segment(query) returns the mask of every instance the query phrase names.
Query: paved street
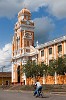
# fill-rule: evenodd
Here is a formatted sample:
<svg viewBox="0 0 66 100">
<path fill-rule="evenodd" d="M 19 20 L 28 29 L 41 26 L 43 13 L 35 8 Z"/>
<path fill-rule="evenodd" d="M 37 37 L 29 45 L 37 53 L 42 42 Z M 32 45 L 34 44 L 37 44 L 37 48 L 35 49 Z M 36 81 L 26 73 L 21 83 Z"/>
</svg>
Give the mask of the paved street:
<svg viewBox="0 0 66 100">
<path fill-rule="evenodd" d="M 44 94 L 44 98 L 36 98 L 33 96 L 33 92 L 21 91 L 23 92 L 17 91 L 19 92 L 15 91 L 6 91 L 0 90 L 0 100 L 42 100 L 40 99 L 45 100 L 66 100 L 66 94 L 54 94 L 46 93 Z"/>
</svg>

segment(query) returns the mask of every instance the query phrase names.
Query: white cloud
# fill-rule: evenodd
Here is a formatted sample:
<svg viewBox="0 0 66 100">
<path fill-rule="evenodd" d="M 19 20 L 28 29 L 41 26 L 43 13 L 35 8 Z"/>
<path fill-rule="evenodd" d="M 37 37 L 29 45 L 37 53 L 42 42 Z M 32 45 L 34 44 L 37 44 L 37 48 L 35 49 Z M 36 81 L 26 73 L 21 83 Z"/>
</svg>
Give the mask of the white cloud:
<svg viewBox="0 0 66 100">
<path fill-rule="evenodd" d="M 50 19 L 47 17 L 41 17 L 43 18 L 38 18 L 34 19 L 35 25 L 35 43 L 39 38 L 39 41 L 40 43 L 48 41 L 50 32 L 52 32 L 53 31 L 55 26 L 51 19 Z"/>
<path fill-rule="evenodd" d="M 55 16 L 60 19 L 65 18 L 66 18 L 66 0 L 47 0 L 47 4 L 49 13 L 53 15 L 54 16 Z"/>
<path fill-rule="evenodd" d="M 8 44 L 6 44 L 1 50 L 0 48 L 0 71 L 3 69 L 1 67 L 6 66 L 3 68 L 5 69 L 3 70 L 8 69 L 8 70 L 5 70 L 8 71 L 10 69 L 11 69 L 11 46 L 12 48 L 11 43 Z"/>
<path fill-rule="evenodd" d="M 58 17 L 59 18 L 66 18 L 66 0 L 0 0 L 0 17 L 4 17 L 5 16 L 9 18 L 11 18 L 15 16 L 21 9 L 25 7 L 29 9 L 31 12 L 36 11 L 38 11 L 39 8 L 43 6 L 48 8 L 48 10 L 47 8 L 48 12 L 54 16 Z"/>
<path fill-rule="evenodd" d="M 0 17 L 5 17 L 3 16 L 10 18 L 14 17 L 15 15 L 16 14 L 24 7 L 28 8 L 30 11 L 37 11 L 39 8 L 40 7 L 46 4 L 45 3 L 44 1 L 46 0 L 34 0 L 36 1 L 28 0 L 7 0 L 3 1 L 5 0 L 0 0 Z"/>
<path fill-rule="evenodd" d="M 10 18 L 14 17 L 16 13 L 20 10 L 21 6 L 19 5 L 24 1 L 22 0 L 23 1 L 17 0 L 7 0 L 3 1 L 5 0 L 0 0 L 0 14 L 1 18 L 3 16 Z"/>
<path fill-rule="evenodd" d="M 32 11 L 38 11 L 39 7 L 46 6 L 46 2 L 45 1 L 47 0 L 32 0 L 34 1 L 30 0 L 24 0 L 24 3 L 26 7 Z"/>
</svg>

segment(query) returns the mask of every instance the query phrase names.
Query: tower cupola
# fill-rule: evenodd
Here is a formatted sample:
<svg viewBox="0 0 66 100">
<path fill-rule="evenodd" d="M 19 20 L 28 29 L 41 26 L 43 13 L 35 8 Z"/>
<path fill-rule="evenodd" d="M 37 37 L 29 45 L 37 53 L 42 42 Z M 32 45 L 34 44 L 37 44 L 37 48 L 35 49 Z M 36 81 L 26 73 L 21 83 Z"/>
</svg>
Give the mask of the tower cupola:
<svg viewBox="0 0 66 100">
<path fill-rule="evenodd" d="M 24 8 L 18 13 L 18 18 L 22 17 L 23 19 L 30 20 L 31 18 L 31 13 L 28 9 Z"/>
</svg>

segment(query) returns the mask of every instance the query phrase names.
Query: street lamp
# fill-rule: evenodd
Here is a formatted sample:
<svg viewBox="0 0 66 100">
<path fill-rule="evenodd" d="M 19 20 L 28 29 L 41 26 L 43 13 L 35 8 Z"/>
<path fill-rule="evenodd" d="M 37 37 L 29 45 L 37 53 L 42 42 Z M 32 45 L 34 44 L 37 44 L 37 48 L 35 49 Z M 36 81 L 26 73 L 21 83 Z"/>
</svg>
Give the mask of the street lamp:
<svg viewBox="0 0 66 100">
<path fill-rule="evenodd" d="M 2 74 L 3 74 L 3 70 L 5 66 L 3 66 L 2 69 Z M 3 85 L 3 75 L 2 76 L 2 87 Z"/>
</svg>

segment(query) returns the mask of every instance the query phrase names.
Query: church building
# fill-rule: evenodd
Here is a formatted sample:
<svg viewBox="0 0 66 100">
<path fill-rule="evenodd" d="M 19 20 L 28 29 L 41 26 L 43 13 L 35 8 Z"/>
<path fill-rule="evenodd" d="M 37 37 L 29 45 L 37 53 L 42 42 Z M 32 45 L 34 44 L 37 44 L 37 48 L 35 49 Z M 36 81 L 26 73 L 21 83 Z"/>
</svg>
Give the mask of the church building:
<svg viewBox="0 0 66 100">
<path fill-rule="evenodd" d="M 52 60 L 53 58 L 56 59 L 59 57 L 57 56 L 61 56 L 65 54 L 66 54 L 66 36 L 61 37 L 56 39 L 40 45 L 39 46 L 37 41 L 37 45 L 38 46 L 34 47 L 34 23 L 32 19 L 31 21 L 31 12 L 27 9 L 25 8 L 21 10 L 18 14 L 18 20 L 15 25 L 14 30 L 14 34 L 12 42 L 12 83 L 20 83 L 25 82 L 23 83 L 27 84 L 26 81 L 26 77 L 24 72 L 22 75 L 20 69 L 22 69 L 22 67 L 28 60 L 35 61 L 37 62 L 35 63 L 42 63 L 49 64 Z"/>
</svg>

